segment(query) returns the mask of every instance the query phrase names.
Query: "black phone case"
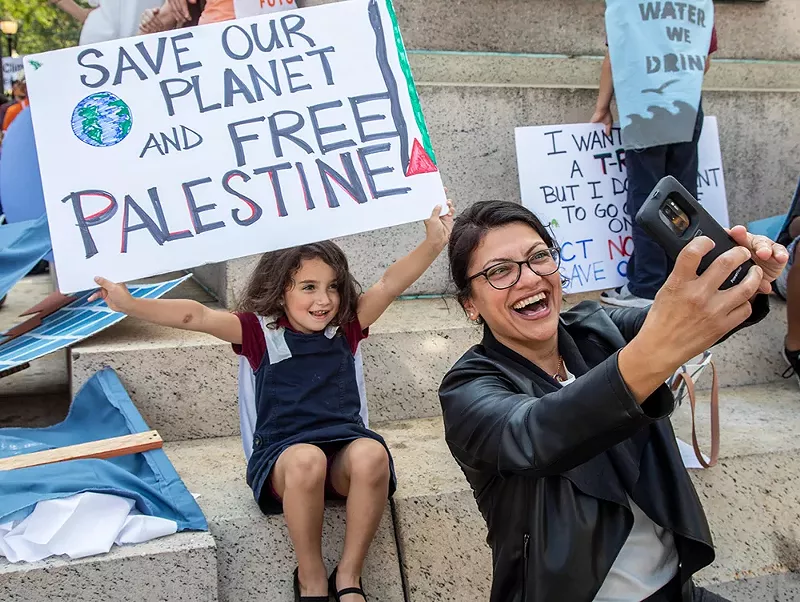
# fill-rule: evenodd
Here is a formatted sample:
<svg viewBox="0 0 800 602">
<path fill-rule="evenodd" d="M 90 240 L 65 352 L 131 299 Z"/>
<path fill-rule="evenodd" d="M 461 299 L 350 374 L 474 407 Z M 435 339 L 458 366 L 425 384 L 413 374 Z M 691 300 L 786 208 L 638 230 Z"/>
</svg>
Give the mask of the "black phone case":
<svg viewBox="0 0 800 602">
<path fill-rule="evenodd" d="M 737 245 L 724 229 L 676 179 L 670 175 L 659 181 L 635 217 L 636 223 L 648 233 L 666 252 L 673 262 L 685 246 L 694 238 L 701 235 L 711 238 L 716 246 L 703 258 L 697 271 L 698 275 L 702 274 L 716 258 Z M 671 196 L 689 218 L 690 224 L 680 236 L 662 219 L 661 208 Z M 750 268 L 755 265 L 752 260 L 748 260 L 730 274 L 719 290 L 727 289 L 741 282 L 746 276 Z"/>
</svg>

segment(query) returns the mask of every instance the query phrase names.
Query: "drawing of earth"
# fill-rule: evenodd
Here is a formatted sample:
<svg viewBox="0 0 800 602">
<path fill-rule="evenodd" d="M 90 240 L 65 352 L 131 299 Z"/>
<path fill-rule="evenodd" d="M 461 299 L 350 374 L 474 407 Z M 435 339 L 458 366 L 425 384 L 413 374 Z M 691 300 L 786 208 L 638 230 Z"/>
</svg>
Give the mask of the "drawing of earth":
<svg viewBox="0 0 800 602">
<path fill-rule="evenodd" d="M 72 113 L 71 126 L 74 133 L 81 141 L 92 146 L 101 147 L 112 146 L 122 141 L 130 132 L 132 127 L 132 117 L 130 109 L 124 101 L 112 93 L 106 92 L 100 92 L 88 96 L 79 102 Z"/>
</svg>

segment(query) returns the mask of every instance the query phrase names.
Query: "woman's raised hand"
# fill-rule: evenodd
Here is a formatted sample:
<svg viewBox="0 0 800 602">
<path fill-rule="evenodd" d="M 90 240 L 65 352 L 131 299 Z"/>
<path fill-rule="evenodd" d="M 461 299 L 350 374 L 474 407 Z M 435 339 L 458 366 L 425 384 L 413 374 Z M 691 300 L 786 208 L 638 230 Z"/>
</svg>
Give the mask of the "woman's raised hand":
<svg viewBox="0 0 800 602">
<path fill-rule="evenodd" d="M 618 355 L 618 366 L 621 374 L 637 402 L 644 403 L 654 391 L 684 363 L 706 350 L 748 319 L 752 312 L 751 300 L 773 276 L 772 261 L 781 262 L 779 249 L 775 250 L 779 258 L 759 258 L 757 263 L 763 263 L 770 271 L 769 275 L 760 265 L 752 266 L 742 282 L 726 290 L 718 290 L 731 273 L 754 255 L 748 247 L 738 246 L 722 254 L 698 277 L 697 270 L 704 256 L 715 247 L 711 238 L 702 236 L 694 239 L 684 248 L 678 257 L 673 271 L 657 295 L 638 334 Z"/>
<path fill-rule="evenodd" d="M 748 319 L 751 313 L 750 299 L 763 288 L 764 284 L 774 278 L 770 260 L 758 260 L 770 269 L 769 275 L 761 265 L 752 266 L 743 281 L 727 290 L 718 290 L 733 271 L 753 255 L 745 246 L 738 246 L 719 256 L 701 276 L 696 275 L 702 258 L 714 248 L 713 240 L 702 236 L 696 238 L 685 247 L 678 257 L 673 271 L 658 294 L 636 339 L 646 342 L 654 361 L 666 363 L 664 369 L 670 371 L 712 346 L 729 332 Z"/>
</svg>

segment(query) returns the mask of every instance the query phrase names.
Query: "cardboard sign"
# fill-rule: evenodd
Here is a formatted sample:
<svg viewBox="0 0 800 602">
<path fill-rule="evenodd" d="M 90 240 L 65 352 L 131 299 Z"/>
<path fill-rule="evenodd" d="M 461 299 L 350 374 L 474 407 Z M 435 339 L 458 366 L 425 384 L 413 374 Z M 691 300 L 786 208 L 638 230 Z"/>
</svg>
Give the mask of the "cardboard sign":
<svg viewBox="0 0 800 602">
<path fill-rule="evenodd" d="M 3 82 L 3 90 L 7 92 L 11 90 L 14 77 L 18 72 L 23 70 L 23 57 L 3 57 L 2 60 Z"/>
<path fill-rule="evenodd" d="M 624 148 L 646 148 L 691 140 L 697 118 L 705 67 L 710 45 L 714 23 L 714 6 L 712 0 L 701 0 L 635 2 L 630 0 L 607 0 L 605 20 L 615 93 L 619 110 Z"/>
<path fill-rule="evenodd" d="M 391 4 L 388 0 L 355 0 L 30 56 L 25 61 L 38 154 L 60 290 L 68 292 L 92 288 L 94 275 L 122 281 L 423 219 L 446 200 Z"/>
<path fill-rule="evenodd" d="M 43 317 L 35 316 L 30 320 L 35 322 L 35 328 L 26 329 L 24 333 L 16 337 L 13 329 L 5 332 L 0 339 L 0 375 L 8 375 L 14 369 L 42 357 L 75 344 L 104 330 L 126 318 L 125 314 L 112 311 L 103 300 L 87 301 L 93 291 L 88 291 L 67 305 Z M 131 286 L 129 290 L 134 298 L 158 299 L 192 276 L 188 275 L 183 277 L 161 283 Z"/>
<path fill-rule="evenodd" d="M 627 263 L 633 250 L 632 219 L 626 210 L 628 181 L 624 163 L 625 155 L 618 126 L 609 137 L 597 123 L 568 125 L 516 128 L 516 142 L 522 202 L 548 226 L 562 249 L 561 272 L 570 282 L 567 292 L 575 293 L 613 288 L 625 284 Z M 698 199 L 715 219 L 726 227 L 730 226 L 716 117 L 706 117 L 699 145 Z"/>
</svg>

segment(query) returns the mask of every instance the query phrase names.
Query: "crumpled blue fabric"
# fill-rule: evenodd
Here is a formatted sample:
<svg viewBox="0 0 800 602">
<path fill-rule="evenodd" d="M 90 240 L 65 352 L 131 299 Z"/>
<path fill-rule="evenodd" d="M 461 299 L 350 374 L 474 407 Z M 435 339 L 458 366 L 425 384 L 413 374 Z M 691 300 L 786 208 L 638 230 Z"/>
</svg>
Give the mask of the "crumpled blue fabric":
<svg viewBox="0 0 800 602">
<path fill-rule="evenodd" d="M 77 460 L 0 472 L 0 523 L 22 520 L 30 514 L 39 501 L 62 498 L 88 491 L 113 494 L 133 499 L 140 513 L 176 521 L 179 530 L 208 530 L 204 515 L 163 451 L 160 449 L 104 460 L 95 459 Z M 0 428 L 0 458 L 142 432 L 150 430 L 131 400 L 113 369 L 105 368 L 93 376 L 77 394 L 64 421 L 47 428 Z"/>
<path fill-rule="evenodd" d="M 42 215 L 38 219 L 21 222 L 0 225 L 0 298 L 4 297 L 11 289 L 17 283 L 32 270 L 34 266 L 50 252 L 52 247 L 46 215 Z"/>
<path fill-rule="evenodd" d="M 45 214 L 44 196 L 34 135 L 31 111 L 29 107 L 21 111 L 9 127 L 4 137 L 0 157 L 0 197 L 7 220 L 12 223 L 37 219 Z"/>
</svg>

